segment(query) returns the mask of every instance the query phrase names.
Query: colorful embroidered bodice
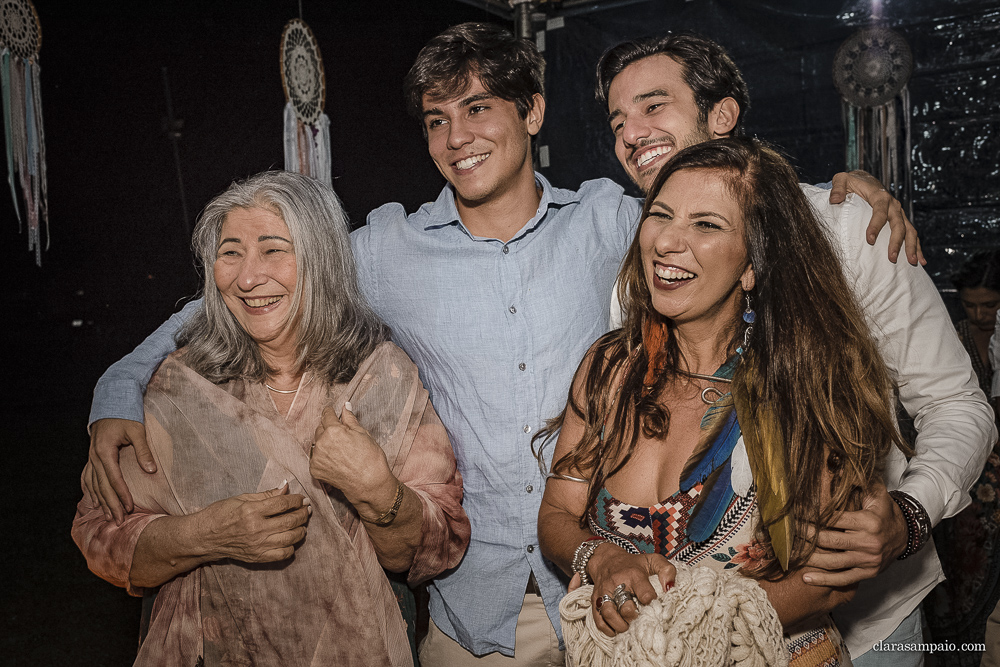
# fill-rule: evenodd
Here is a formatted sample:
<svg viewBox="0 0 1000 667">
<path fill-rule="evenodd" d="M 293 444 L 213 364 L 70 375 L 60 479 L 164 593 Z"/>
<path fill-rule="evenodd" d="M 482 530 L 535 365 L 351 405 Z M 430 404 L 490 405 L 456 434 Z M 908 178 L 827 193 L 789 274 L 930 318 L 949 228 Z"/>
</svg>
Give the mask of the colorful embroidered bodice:
<svg viewBox="0 0 1000 667">
<path fill-rule="evenodd" d="M 755 491 L 752 486 L 746 497 L 734 496 L 719 525 L 707 539 L 699 543 L 690 542 L 686 536 L 686 527 L 691 512 L 698 500 L 703 486 L 699 483 L 686 492 L 679 491 L 652 507 L 637 507 L 618 501 L 605 488 L 600 491 L 596 502 L 588 514 L 588 524 L 593 533 L 610 541 L 630 553 L 661 553 L 669 558 L 691 565 L 705 565 L 725 569 L 740 567 L 754 568 L 766 558 L 768 550 L 756 540 L 754 533 L 758 515 Z M 791 667 L 846 667 L 851 664 L 839 633 L 829 618 L 825 616 L 824 625 L 812 630 L 786 637 Z"/>
</svg>

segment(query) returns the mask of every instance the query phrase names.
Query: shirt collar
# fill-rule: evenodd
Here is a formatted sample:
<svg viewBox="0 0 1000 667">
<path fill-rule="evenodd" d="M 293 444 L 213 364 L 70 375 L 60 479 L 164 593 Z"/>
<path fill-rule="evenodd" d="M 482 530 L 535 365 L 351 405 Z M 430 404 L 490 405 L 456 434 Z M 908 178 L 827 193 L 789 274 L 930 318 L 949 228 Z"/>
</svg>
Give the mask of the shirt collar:
<svg viewBox="0 0 1000 667">
<path fill-rule="evenodd" d="M 423 226 L 425 231 L 455 225 L 463 226 L 455 203 L 455 193 L 451 184 L 447 182 L 436 200 L 428 206 L 422 207 L 427 215 Z M 536 214 L 517 235 L 518 237 L 536 227 L 542 222 L 550 206 L 561 207 L 567 204 L 579 201 L 579 195 L 574 191 L 553 187 L 544 176 L 535 171 L 536 182 L 542 189 L 542 194 Z"/>
</svg>

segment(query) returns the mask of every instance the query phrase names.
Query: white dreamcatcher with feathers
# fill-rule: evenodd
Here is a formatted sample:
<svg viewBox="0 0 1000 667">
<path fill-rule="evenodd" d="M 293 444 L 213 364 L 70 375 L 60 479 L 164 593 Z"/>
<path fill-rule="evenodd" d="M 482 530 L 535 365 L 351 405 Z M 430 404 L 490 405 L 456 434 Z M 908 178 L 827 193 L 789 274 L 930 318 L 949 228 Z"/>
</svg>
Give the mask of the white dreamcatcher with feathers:
<svg viewBox="0 0 1000 667">
<path fill-rule="evenodd" d="M 42 116 L 39 55 L 41 40 L 41 28 L 37 13 L 30 0 L 0 0 L 0 79 L 2 83 L 3 111 L 8 181 L 19 226 L 23 229 L 26 218 L 29 251 L 34 250 L 37 265 L 41 265 L 41 229 L 43 221 L 46 231 L 46 250 L 49 244 L 45 143 Z M 23 202 L 23 216 L 19 200 Z"/>
<path fill-rule="evenodd" d="M 310 176 L 331 185 L 331 156 L 329 119 L 324 112 L 326 90 L 324 69 L 319 47 L 313 32 L 302 19 L 292 19 L 285 26 L 281 41 L 281 72 L 286 101 L 284 116 L 284 151 L 285 169 Z"/>
</svg>

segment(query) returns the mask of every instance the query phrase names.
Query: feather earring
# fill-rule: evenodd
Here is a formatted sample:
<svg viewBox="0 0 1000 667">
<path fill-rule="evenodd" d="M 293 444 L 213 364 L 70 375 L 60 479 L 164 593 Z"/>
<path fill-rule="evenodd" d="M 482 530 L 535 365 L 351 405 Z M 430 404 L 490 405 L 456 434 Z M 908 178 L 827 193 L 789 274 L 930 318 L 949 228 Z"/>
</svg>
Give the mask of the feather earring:
<svg viewBox="0 0 1000 667">
<path fill-rule="evenodd" d="M 668 326 L 665 321 L 657 321 L 652 317 L 648 317 L 643 324 L 643 345 L 647 351 L 648 364 L 643 383 L 643 394 L 647 393 L 654 384 L 661 373 L 665 364 L 666 351 L 665 347 L 669 336 Z"/>
</svg>

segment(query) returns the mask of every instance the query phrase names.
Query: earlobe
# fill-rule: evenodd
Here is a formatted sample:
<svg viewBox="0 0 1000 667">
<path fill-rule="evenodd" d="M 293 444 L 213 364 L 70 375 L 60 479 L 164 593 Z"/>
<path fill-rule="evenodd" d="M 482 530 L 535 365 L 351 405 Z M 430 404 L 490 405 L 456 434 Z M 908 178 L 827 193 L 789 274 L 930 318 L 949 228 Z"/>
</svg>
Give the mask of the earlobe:
<svg viewBox="0 0 1000 667">
<path fill-rule="evenodd" d="M 750 292 L 755 286 L 755 274 L 752 265 L 749 265 L 740 279 L 741 285 L 744 292 Z"/>
<path fill-rule="evenodd" d="M 545 103 L 544 97 L 540 94 L 536 93 L 533 97 L 533 106 L 529 109 L 525 120 L 528 132 L 532 136 L 536 135 L 540 130 L 544 121 Z"/>
<path fill-rule="evenodd" d="M 726 97 L 715 104 L 709 116 L 709 129 L 713 138 L 720 138 L 730 136 L 737 124 L 740 112 L 740 108 L 737 102 L 731 97 Z"/>
</svg>

